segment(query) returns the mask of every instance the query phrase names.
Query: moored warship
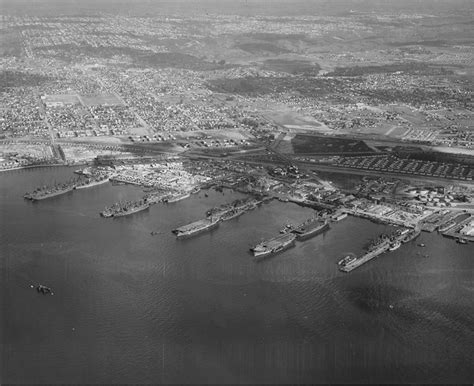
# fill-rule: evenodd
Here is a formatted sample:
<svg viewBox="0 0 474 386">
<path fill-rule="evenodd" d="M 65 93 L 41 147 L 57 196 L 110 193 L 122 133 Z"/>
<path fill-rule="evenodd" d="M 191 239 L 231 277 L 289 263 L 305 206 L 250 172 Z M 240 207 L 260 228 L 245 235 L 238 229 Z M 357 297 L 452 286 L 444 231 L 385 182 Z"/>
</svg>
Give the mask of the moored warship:
<svg viewBox="0 0 474 386">
<path fill-rule="evenodd" d="M 217 216 L 211 216 L 205 218 L 183 226 L 177 228 L 172 231 L 176 236 L 178 238 L 184 238 L 193 236 L 209 230 L 213 229 L 219 225 L 221 218 Z"/>
<path fill-rule="evenodd" d="M 268 256 L 285 250 L 289 248 L 295 244 L 296 235 L 292 233 L 286 233 L 262 242 L 251 248 L 251 252 L 252 251 L 256 260 L 260 260 Z"/>
<path fill-rule="evenodd" d="M 71 191 L 75 189 L 77 185 L 77 181 L 74 180 L 66 183 L 62 183 L 56 184 L 52 186 L 46 186 L 40 187 L 31 192 L 25 194 L 24 198 L 29 200 L 36 201 L 42 200 L 64 194 Z"/>
<path fill-rule="evenodd" d="M 116 217 L 120 217 L 125 216 L 145 210 L 150 207 L 151 204 L 146 198 L 141 200 L 133 202 L 134 201 L 128 201 L 124 203 L 117 203 L 107 208 L 99 214 L 104 218 Z"/>
<path fill-rule="evenodd" d="M 315 236 L 323 232 L 329 228 L 329 224 L 327 221 L 317 217 L 313 218 L 310 218 L 298 226 L 292 229 L 292 231 L 296 236 L 297 240 L 305 240 Z"/>
<path fill-rule="evenodd" d="M 86 179 L 82 180 L 77 184 L 76 189 L 83 189 L 91 187 L 98 185 L 103 184 L 109 181 L 109 176 L 107 175 L 99 175 L 101 176 L 87 177 Z"/>
</svg>

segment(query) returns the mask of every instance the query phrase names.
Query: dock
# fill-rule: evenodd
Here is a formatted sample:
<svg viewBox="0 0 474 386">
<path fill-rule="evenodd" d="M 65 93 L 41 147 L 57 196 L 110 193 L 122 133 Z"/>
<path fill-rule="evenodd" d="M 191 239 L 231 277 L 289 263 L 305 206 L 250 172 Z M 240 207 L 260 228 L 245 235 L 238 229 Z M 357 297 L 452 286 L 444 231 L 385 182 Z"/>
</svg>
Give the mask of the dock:
<svg viewBox="0 0 474 386">
<path fill-rule="evenodd" d="M 448 237 L 458 239 L 465 239 L 465 240 L 473 242 L 474 240 L 474 236 L 470 234 L 465 234 L 461 233 L 461 230 L 466 227 L 471 226 L 471 228 L 474 221 L 474 216 L 472 215 L 466 215 L 469 216 L 465 219 L 464 219 L 451 228 L 445 232 L 442 232 L 442 235 Z"/>
<path fill-rule="evenodd" d="M 456 218 L 460 214 L 451 212 L 448 210 L 442 210 L 444 211 L 434 213 L 422 220 L 421 225 L 421 229 L 426 232 L 433 232 L 441 226 Z"/>
</svg>

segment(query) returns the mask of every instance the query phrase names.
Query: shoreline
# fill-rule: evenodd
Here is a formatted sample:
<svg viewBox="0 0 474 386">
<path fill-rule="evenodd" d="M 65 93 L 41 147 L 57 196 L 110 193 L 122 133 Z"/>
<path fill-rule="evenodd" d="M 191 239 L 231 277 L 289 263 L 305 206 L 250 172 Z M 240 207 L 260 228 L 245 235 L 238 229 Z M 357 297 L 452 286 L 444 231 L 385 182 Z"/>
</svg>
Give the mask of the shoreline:
<svg viewBox="0 0 474 386">
<path fill-rule="evenodd" d="M 88 163 L 80 163 L 71 165 L 59 163 L 57 164 L 51 164 L 31 165 L 25 166 L 12 168 L 6 169 L 1 169 L 0 172 L 4 172 L 20 170 L 27 169 L 39 168 L 54 167 L 61 167 L 61 166 L 65 167 L 82 166 L 90 164 Z"/>
</svg>

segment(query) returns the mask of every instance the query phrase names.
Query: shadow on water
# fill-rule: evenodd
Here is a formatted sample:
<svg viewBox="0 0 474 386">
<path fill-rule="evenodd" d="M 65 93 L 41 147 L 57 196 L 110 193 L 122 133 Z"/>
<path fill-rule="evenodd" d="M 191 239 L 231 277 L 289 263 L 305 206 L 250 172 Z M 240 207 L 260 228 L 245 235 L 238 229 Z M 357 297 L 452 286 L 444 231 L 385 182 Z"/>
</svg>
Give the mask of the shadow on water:
<svg viewBox="0 0 474 386">
<path fill-rule="evenodd" d="M 351 287 L 346 289 L 345 294 L 346 297 L 349 302 L 359 309 L 367 313 L 374 314 L 386 311 L 393 304 L 414 296 L 412 292 L 392 286 L 386 285 L 378 285 L 376 286 L 372 285 L 368 286 Z"/>
</svg>

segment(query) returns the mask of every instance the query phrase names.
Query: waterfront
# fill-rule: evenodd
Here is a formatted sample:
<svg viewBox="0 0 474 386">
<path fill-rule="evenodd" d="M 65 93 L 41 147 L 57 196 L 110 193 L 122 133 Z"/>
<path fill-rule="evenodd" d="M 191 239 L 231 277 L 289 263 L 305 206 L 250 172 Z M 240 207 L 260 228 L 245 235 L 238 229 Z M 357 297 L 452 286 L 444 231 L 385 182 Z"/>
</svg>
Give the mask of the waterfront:
<svg viewBox="0 0 474 386">
<path fill-rule="evenodd" d="M 0 175 L 0 215 L 2 306 L 3 382 L 103 383 L 136 382 L 465 382 L 471 382 L 474 307 L 471 302 L 473 273 L 472 246 L 460 245 L 435 233 L 427 234 L 393 252 L 380 256 L 349 274 L 339 272 L 337 262 L 347 253 L 359 254 L 368 240 L 390 228 L 352 217 L 331 225 L 331 230 L 256 265 L 248 249 L 260 240 L 275 236 L 286 223 L 302 223 L 314 213 L 309 208 L 273 201 L 192 239 L 176 240 L 170 230 L 203 217 L 207 209 L 245 196 L 238 193 L 209 191 L 207 199 L 202 192 L 182 201 L 166 205 L 156 204 L 147 211 L 109 221 L 98 216 L 99 211 L 111 202 L 140 199 L 144 193 L 136 187 L 105 184 L 34 203 L 23 200 L 23 194 L 36 186 L 72 177 L 72 168 L 46 168 L 5 172 Z M 55 296 L 39 296 L 29 285 L 39 283 L 52 286 Z M 416 243 L 426 243 L 426 248 L 418 248 Z"/>
</svg>

